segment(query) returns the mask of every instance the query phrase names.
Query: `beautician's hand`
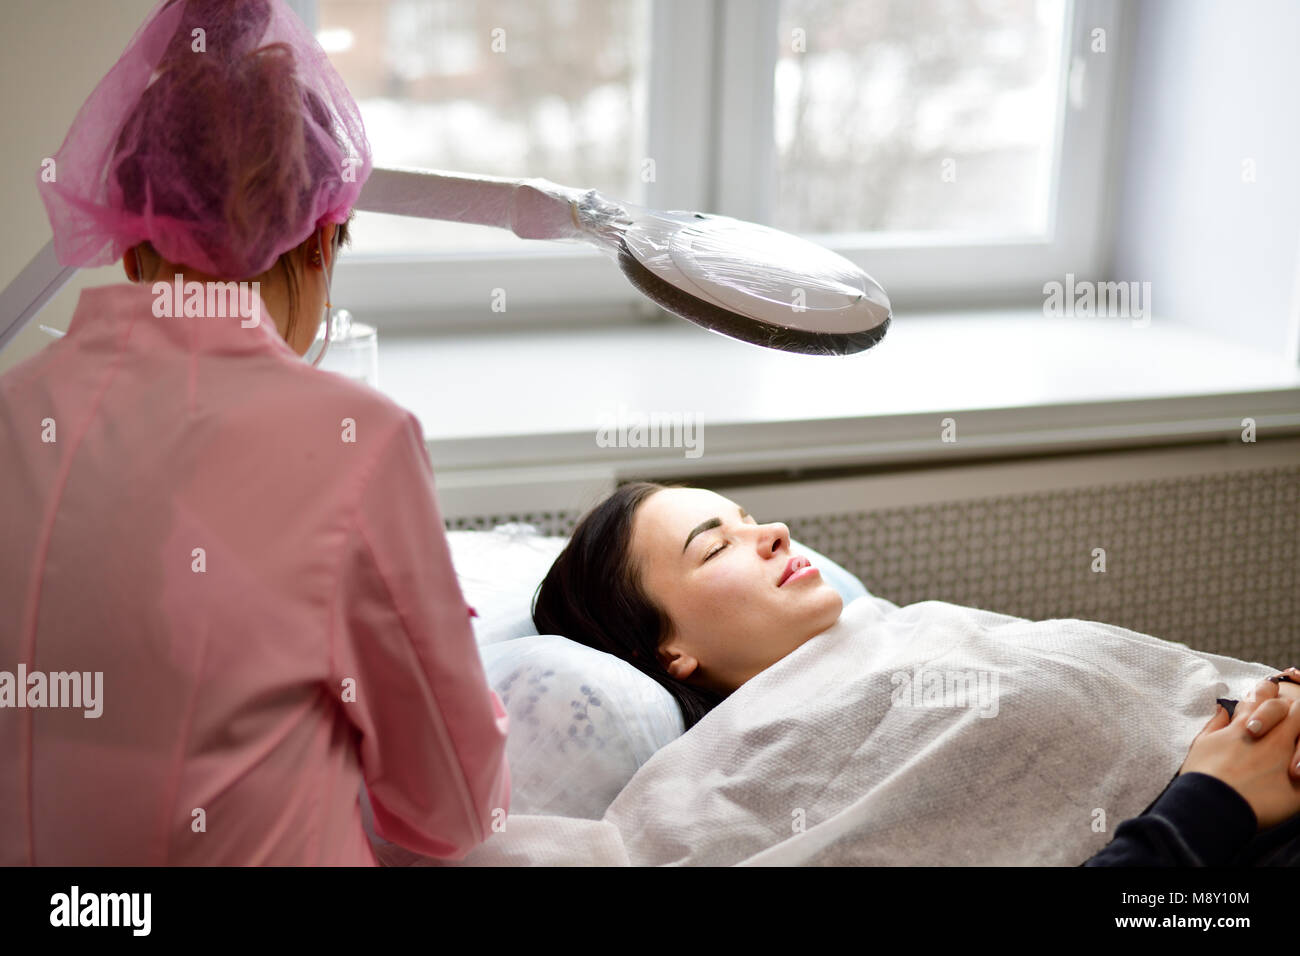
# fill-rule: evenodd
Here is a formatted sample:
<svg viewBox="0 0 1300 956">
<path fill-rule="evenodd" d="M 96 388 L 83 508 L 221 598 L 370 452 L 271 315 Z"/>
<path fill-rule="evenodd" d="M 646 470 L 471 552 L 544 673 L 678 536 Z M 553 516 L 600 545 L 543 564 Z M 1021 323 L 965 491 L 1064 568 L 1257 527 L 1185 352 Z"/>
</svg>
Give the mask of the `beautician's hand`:
<svg viewBox="0 0 1300 956">
<path fill-rule="evenodd" d="M 1200 772 L 1213 776 L 1234 788 L 1250 805 L 1256 816 L 1259 829 L 1267 829 L 1300 813 L 1300 775 L 1294 767 L 1300 750 L 1300 702 L 1278 688 L 1298 685 L 1276 684 L 1264 679 L 1251 693 L 1255 696 L 1237 703 L 1232 719 L 1221 706 L 1193 743 L 1179 773 Z"/>
</svg>

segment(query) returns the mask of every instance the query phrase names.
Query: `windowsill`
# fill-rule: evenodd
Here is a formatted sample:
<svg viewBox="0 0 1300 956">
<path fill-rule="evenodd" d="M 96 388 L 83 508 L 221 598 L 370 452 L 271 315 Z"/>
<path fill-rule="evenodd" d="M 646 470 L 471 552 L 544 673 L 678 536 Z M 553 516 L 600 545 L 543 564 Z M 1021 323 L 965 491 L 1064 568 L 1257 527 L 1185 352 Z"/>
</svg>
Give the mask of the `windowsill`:
<svg viewBox="0 0 1300 956">
<path fill-rule="evenodd" d="M 467 480 L 503 468 L 513 474 L 683 477 L 846 466 L 1214 440 L 1240 440 L 1243 417 L 1255 420 L 1259 440 L 1300 432 L 1300 367 L 1175 322 L 1153 320 L 1143 329 L 1127 319 L 1045 319 L 1039 309 L 897 316 L 881 344 L 846 358 L 790 355 L 738 343 L 681 321 L 595 329 L 420 337 L 380 335 L 381 389 L 421 420 L 441 485 L 448 474 Z M 702 455 L 689 458 L 683 448 L 600 447 L 595 436 L 602 421 L 617 423 L 621 405 L 623 416 L 683 413 L 702 423 Z M 956 442 L 941 441 L 942 419 L 956 420 Z"/>
</svg>

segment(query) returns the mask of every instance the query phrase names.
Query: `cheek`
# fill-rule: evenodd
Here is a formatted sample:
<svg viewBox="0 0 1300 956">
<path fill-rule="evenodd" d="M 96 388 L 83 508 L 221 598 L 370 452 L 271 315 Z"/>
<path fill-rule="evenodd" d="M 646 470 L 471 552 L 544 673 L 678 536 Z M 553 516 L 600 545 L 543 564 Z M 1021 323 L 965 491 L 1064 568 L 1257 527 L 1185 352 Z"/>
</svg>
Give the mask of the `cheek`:
<svg viewBox="0 0 1300 956">
<path fill-rule="evenodd" d="M 706 611 L 712 615 L 744 613 L 748 610 L 757 608 L 755 601 L 765 584 L 756 568 L 740 560 L 728 562 L 719 562 L 717 567 L 709 569 L 699 577 L 699 586 L 696 592 L 696 597 Z"/>
</svg>

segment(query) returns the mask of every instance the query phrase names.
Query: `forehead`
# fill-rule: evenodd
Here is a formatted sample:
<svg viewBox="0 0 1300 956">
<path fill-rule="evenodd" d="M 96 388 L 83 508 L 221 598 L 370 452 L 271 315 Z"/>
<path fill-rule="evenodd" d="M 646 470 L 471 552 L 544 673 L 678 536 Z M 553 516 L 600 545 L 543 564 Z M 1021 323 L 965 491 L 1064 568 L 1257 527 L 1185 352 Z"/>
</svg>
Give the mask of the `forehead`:
<svg viewBox="0 0 1300 956">
<path fill-rule="evenodd" d="M 670 539 L 676 540 L 678 551 L 686 534 L 702 521 L 718 516 L 726 521 L 738 518 L 738 504 L 714 492 L 705 489 L 683 488 L 668 488 L 654 494 L 643 502 L 636 517 L 635 533 L 657 543 Z"/>
</svg>

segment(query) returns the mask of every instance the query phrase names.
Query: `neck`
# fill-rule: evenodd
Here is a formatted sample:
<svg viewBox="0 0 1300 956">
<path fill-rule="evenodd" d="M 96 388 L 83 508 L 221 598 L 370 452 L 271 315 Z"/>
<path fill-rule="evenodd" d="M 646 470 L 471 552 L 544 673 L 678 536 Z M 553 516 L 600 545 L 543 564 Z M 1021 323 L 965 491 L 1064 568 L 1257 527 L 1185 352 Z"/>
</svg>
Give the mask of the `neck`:
<svg viewBox="0 0 1300 956">
<path fill-rule="evenodd" d="M 177 263 L 161 260 L 151 276 L 141 284 L 150 285 L 159 282 L 175 283 L 178 277 L 181 284 L 196 282 L 200 284 L 238 282 L 258 283 L 258 294 L 267 314 L 262 317 L 273 319 L 279 336 L 288 342 L 288 298 L 282 281 L 273 281 L 271 271 L 247 280 L 223 279 Z"/>
</svg>

